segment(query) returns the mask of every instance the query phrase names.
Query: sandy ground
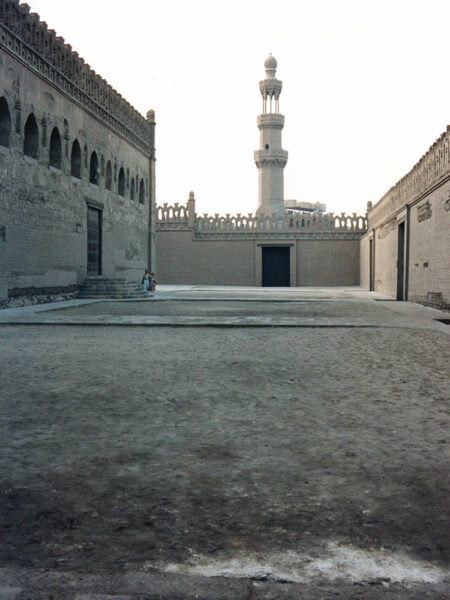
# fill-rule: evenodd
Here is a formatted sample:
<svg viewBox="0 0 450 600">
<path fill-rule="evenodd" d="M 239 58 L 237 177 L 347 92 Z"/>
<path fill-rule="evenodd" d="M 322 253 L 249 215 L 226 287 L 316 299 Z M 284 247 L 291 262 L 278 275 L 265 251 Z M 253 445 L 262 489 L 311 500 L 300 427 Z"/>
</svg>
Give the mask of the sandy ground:
<svg viewBox="0 0 450 600">
<path fill-rule="evenodd" d="M 312 599 L 314 585 L 353 585 L 352 598 L 371 597 L 367 589 L 361 597 L 356 584 L 400 590 L 395 598 L 426 597 L 423 590 L 444 589 L 449 557 L 448 488 L 449 394 L 448 335 L 434 330 L 417 331 L 412 328 L 348 329 L 283 329 L 117 328 L 0 326 L 2 385 L 0 392 L 0 565 L 5 569 L 32 569 L 80 574 L 88 572 L 151 572 L 252 578 L 258 582 L 292 582 L 308 586 Z M 142 305 L 138 310 L 183 312 L 256 310 L 250 303 L 182 303 Z M 304 305 L 302 311 L 385 311 L 376 303 L 334 303 L 324 306 Z M 67 310 L 81 314 L 129 314 L 131 303 L 102 303 Z M 259 311 L 298 310 L 295 304 L 259 303 Z M 409 585 L 423 586 L 420 591 L 401 595 Z"/>
</svg>

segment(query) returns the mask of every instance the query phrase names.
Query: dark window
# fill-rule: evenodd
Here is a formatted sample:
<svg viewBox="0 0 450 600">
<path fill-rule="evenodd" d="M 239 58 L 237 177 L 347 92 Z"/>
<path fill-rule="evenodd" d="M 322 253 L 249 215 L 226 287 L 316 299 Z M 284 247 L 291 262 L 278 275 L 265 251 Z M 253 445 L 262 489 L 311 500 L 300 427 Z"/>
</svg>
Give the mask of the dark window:
<svg viewBox="0 0 450 600">
<path fill-rule="evenodd" d="M 72 145 L 71 160 L 71 176 L 81 179 L 81 150 L 79 142 L 75 140 Z"/>
<path fill-rule="evenodd" d="M 142 178 L 140 182 L 139 193 L 139 202 L 142 204 L 144 204 L 145 198 L 145 186 L 144 181 Z"/>
<path fill-rule="evenodd" d="M 39 134 L 37 123 L 33 113 L 31 113 L 28 118 L 25 124 L 24 133 L 24 154 L 33 158 L 38 158 Z"/>
<path fill-rule="evenodd" d="M 98 185 L 99 176 L 98 165 L 98 158 L 96 153 L 95 151 L 91 154 L 90 165 L 90 174 L 89 181 L 94 184 Z"/>
<path fill-rule="evenodd" d="M 266 150 L 269 150 L 269 144 L 266 144 L 265 147 Z"/>
<path fill-rule="evenodd" d="M 62 147 L 60 134 L 58 128 L 54 127 L 51 134 L 50 143 L 49 161 L 49 165 L 61 170 Z"/>
<path fill-rule="evenodd" d="M 118 194 L 124 197 L 125 193 L 125 176 L 124 169 L 120 168 L 118 180 Z"/>
<path fill-rule="evenodd" d="M 6 100 L 3 96 L 0 100 L 0 145 L 7 147 L 11 146 L 10 145 L 11 119 L 9 108 Z"/>
<path fill-rule="evenodd" d="M 133 201 L 134 200 L 135 194 L 135 182 L 133 177 L 131 180 L 130 197 Z"/>
<path fill-rule="evenodd" d="M 106 169 L 106 189 L 111 190 L 112 188 L 112 168 L 111 163 L 112 162 L 108 161 Z"/>
</svg>

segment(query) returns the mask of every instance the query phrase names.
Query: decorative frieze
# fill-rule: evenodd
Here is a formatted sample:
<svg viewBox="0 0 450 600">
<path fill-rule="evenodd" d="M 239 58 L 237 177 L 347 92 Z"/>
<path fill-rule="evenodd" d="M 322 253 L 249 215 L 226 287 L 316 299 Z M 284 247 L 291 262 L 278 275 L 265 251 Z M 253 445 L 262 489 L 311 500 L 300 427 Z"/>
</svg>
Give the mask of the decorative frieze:
<svg viewBox="0 0 450 600">
<path fill-rule="evenodd" d="M 417 214 L 418 222 L 422 222 L 432 217 L 432 209 L 431 205 L 429 201 L 427 201 L 417 207 Z"/>
</svg>

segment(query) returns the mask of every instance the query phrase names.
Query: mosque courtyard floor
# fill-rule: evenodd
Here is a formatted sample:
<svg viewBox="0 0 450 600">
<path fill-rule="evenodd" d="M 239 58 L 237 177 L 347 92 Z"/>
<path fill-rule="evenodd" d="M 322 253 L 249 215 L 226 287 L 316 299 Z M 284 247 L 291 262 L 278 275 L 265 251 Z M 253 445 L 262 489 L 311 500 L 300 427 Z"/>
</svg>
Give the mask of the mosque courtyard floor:
<svg viewBox="0 0 450 600">
<path fill-rule="evenodd" d="M 0 395 L 0 600 L 192 600 L 242 599 L 263 600 L 393 599 L 449 599 L 449 371 L 450 327 L 439 321 L 449 314 L 406 302 L 402 303 L 356 288 L 297 288 L 289 289 L 178 287 L 161 286 L 149 301 L 73 301 L 0 311 L 1 382 Z"/>
</svg>

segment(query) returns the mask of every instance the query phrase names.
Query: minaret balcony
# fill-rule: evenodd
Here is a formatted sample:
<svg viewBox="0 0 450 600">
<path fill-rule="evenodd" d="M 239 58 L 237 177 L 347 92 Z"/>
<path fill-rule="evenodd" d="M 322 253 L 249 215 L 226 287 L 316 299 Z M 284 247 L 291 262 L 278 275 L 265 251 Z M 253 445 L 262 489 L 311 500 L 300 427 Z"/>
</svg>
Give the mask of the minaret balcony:
<svg viewBox="0 0 450 600">
<path fill-rule="evenodd" d="M 274 166 L 283 167 L 283 169 L 286 164 L 288 159 L 288 152 L 284 150 L 270 150 L 263 149 L 254 151 L 254 157 L 255 163 L 258 168 L 268 166 Z"/>
<path fill-rule="evenodd" d="M 275 128 L 282 129 L 284 126 L 285 119 L 284 115 L 276 113 L 266 113 L 258 115 L 257 120 L 258 127 L 260 130 L 264 128 Z"/>
</svg>

